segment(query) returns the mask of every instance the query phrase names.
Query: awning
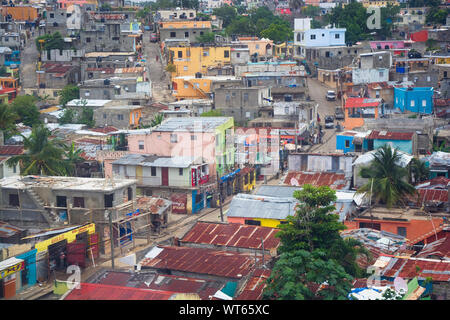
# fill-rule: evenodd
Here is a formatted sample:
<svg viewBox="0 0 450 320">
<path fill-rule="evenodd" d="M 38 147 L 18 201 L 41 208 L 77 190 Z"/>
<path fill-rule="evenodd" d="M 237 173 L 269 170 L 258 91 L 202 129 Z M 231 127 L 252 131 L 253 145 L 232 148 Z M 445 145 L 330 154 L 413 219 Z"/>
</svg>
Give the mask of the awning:
<svg viewBox="0 0 450 320">
<path fill-rule="evenodd" d="M 11 258 L 10 258 L 0 262 L 0 279 L 3 279 L 10 275 L 19 271 L 23 269 L 24 267 L 24 260 L 13 257 Z"/>
</svg>

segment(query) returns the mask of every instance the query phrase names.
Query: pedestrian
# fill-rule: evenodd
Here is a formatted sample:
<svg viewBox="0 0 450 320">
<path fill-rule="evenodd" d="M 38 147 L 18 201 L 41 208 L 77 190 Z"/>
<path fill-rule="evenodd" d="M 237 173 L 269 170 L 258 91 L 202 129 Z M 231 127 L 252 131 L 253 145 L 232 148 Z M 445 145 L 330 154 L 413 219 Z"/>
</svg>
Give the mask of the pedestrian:
<svg viewBox="0 0 450 320">
<path fill-rule="evenodd" d="M 60 254 L 60 267 L 62 268 L 66 268 L 66 256 L 63 250 Z"/>
<path fill-rule="evenodd" d="M 170 90 L 170 84 L 168 84 L 168 90 Z"/>
<path fill-rule="evenodd" d="M 157 55 L 156 58 L 156 62 L 158 62 L 159 57 Z"/>
</svg>

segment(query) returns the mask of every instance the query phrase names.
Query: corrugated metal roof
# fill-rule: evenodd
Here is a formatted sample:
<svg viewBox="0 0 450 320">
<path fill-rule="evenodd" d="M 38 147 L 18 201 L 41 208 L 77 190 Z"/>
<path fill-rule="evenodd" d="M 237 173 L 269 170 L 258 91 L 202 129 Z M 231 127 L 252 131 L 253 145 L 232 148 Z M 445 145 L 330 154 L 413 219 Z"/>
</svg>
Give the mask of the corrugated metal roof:
<svg viewBox="0 0 450 320">
<path fill-rule="evenodd" d="M 254 218 L 275 219 L 279 220 L 286 219 L 286 217 L 295 213 L 295 209 L 297 202 L 297 200 L 290 198 L 282 198 L 262 196 L 242 194 L 238 194 L 232 199 L 227 215 L 229 217 L 241 217 Z"/>
<path fill-rule="evenodd" d="M 82 283 L 80 285 L 80 289 L 74 289 L 66 296 L 64 300 L 168 300 L 176 293 L 167 291 L 146 289 L 107 285 L 102 284 Z"/>
<path fill-rule="evenodd" d="M 13 236 L 24 231 L 24 229 L 19 228 L 15 226 L 13 226 L 5 222 L 0 222 L 0 238 L 8 238 Z"/>
<path fill-rule="evenodd" d="M 371 162 L 374 158 L 374 154 L 379 150 L 377 149 L 378 150 L 373 150 L 365 153 L 361 155 L 353 162 L 353 166 L 361 164 L 367 164 Z M 397 164 L 403 167 L 406 167 L 409 163 L 412 160 L 413 156 L 399 150 L 397 150 L 397 152 L 400 156 L 400 158 Z"/>
<path fill-rule="evenodd" d="M 409 258 L 405 259 L 401 258 L 392 258 L 388 265 L 381 272 L 381 276 L 392 278 L 393 277 L 401 277 L 405 279 L 411 279 L 417 276 L 420 279 L 425 279 L 429 277 L 434 281 L 439 282 L 446 282 L 450 281 L 450 261 L 446 261 L 417 258 Z"/>
<path fill-rule="evenodd" d="M 423 248 L 416 256 L 418 258 L 427 258 L 431 256 L 435 256 L 445 258 L 446 260 L 450 260 L 450 237 L 448 236 L 446 237 L 430 243 L 426 244 Z"/>
<path fill-rule="evenodd" d="M 193 243 L 210 244 L 218 246 L 235 247 L 251 249 L 262 249 L 262 238 L 264 242 L 264 249 L 268 250 L 276 248 L 280 245 L 280 239 L 275 237 L 275 235 L 279 230 L 274 228 L 247 225 L 228 223 L 230 224 L 226 224 L 207 222 L 197 222 L 193 227 L 183 238 L 181 242 Z"/>
<path fill-rule="evenodd" d="M 263 291 L 266 285 L 266 281 L 270 276 L 272 270 L 260 269 L 254 271 L 252 276 L 247 282 L 242 291 L 234 300 L 261 300 Z"/>
<path fill-rule="evenodd" d="M 414 132 L 401 132 L 383 131 L 379 131 L 373 130 L 371 134 L 366 138 L 368 139 L 372 139 L 393 140 L 410 140 L 414 137 Z"/>
<path fill-rule="evenodd" d="M 8 155 L 6 156 L 13 155 L 19 155 L 23 153 L 24 151 L 24 146 L 20 145 L 2 145 L 4 146 L 0 146 L 0 155 Z"/>
<path fill-rule="evenodd" d="M 153 130 L 157 132 L 160 131 L 167 131 L 171 132 L 176 131 L 201 132 L 213 132 L 216 128 L 225 123 L 231 119 L 231 117 L 187 117 L 182 118 L 170 118 L 165 120 L 158 126 Z"/>
<path fill-rule="evenodd" d="M 314 186 L 329 186 L 330 188 L 338 190 L 343 189 L 349 189 L 350 185 L 350 180 L 346 178 L 344 173 L 326 172 L 308 172 L 294 171 L 290 171 L 285 178 L 284 183 L 290 185 L 296 185 L 301 186 L 305 184 L 310 184 Z"/>
<path fill-rule="evenodd" d="M 365 107 L 378 107 L 381 103 L 381 99 L 357 98 L 359 97 L 349 97 L 348 99 L 347 97 L 345 104 L 345 108 Z"/>
<path fill-rule="evenodd" d="M 185 247 L 178 247 L 158 246 L 163 249 L 155 258 L 144 258 L 140 263 L 143 269 L 145 268 L 166 269 L 199 274 L 212 275 L 222 277 L 240 279 L 248 274 L 255 265 L 255 254 L 251 253 L 240 253 L 225 251 L 219 251 L 211 249 L 205 249 Z M 261 255 L 256 255 L 257 259 L 261 261 Z"/>
<path fill-rule="evenodd" d="M 188 168 L 196 162 L 192 157 L 187 157 L 177 156 L 173 157 L 163 156 L 150 155 L 138 154 L 128 154 L 115 161 L 114 160 L 113 165 L 138 165 L 152 167 L 159 167 L 182 168 Z"/>
</svg>

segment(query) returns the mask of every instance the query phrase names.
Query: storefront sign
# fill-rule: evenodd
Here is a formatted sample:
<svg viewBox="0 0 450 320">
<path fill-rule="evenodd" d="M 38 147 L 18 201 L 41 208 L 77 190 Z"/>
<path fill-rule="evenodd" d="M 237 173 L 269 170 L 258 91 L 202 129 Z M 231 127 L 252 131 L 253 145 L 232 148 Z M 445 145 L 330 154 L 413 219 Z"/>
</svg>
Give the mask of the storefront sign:
<svg viewBox="0 0 450 320">
<path fill-rule="evenodd" d="M 172 213 L 186 214 L 187 212 L 187 195 L 185 194 L 175 194 L 171 196 L 172 206 Z"/>
<path fill-rule="evenodd" d="M 12 274 L 22 270 L 24 269 L 24 261 L 22 261 L 18 263 L 6 268 L 6 269 L 0 271 L 0 279 L 3 279 Z"/>
<path fill-rule="evenodd" d="M 95 233 L 95 225 L 96 224 L 93 223 L 74 229 L 59 235 L 43 241 L 36 244 L 35 247 L 37 249 L 37 253 L 38 252 L 46 251 L 48 248 L 48 246 L 54 244 L 63 240 L 67 240 L 67 243 L 70 243 L 76 240 L 76 236 L 84 232 L 88 232 L 88 234 L 92 234 Z"/>
</svg>

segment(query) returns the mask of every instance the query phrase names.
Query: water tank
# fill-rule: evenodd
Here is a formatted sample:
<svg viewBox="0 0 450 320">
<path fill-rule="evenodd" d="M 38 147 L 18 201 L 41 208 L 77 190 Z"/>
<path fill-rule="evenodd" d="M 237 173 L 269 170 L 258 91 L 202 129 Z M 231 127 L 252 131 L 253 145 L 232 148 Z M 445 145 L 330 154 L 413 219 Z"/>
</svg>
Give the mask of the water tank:
<svg viewBox="0 0 450 320">
<path fill-rule="evenodd" d="M 196 73 L 195 74 L 195 78 L 202 78 L 202 73 L 198 72 Z"/>
</svg>

